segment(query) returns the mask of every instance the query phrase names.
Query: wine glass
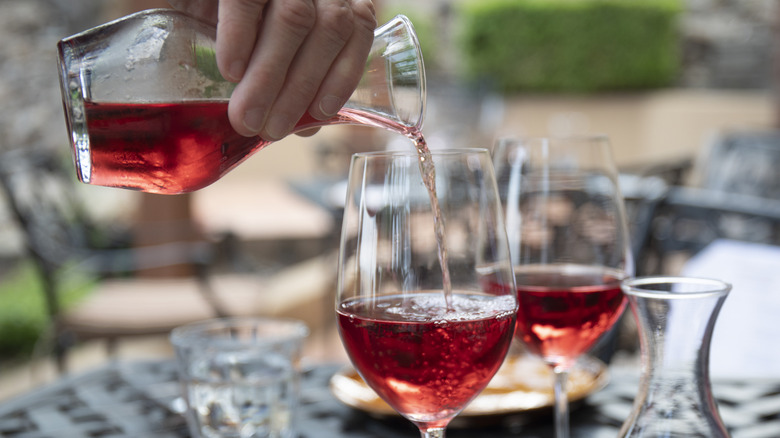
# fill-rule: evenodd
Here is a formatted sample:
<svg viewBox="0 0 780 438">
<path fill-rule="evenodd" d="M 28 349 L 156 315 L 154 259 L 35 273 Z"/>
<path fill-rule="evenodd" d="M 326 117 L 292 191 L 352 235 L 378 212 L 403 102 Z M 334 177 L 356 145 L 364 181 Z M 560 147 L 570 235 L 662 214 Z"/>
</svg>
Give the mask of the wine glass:
<svg viewBox="0 0 780 438">
<path fill-rule="evenodd" d="M 443 438 L 449 422 L 485 388 L 504 360 L 513 336 L 517 305 L 514 281 L 503 221 L 503 217 L 490 155 L 486 149 L 437 150 L 428 155 L 419 156 L 413 151 L 378 152 L 353 155 L 351 163 L 340 248 L 338 291 L 336 305 L 339 332 L 344 346 L 355 368 L 369 386 L 396 411 L 416 425 L 424 438 Z"/>
<path fill-rule="evenodd" d="M 618 184 L 618 174 L 612 158 L 608 138 L 601 136 L 560 138 L 513 138 L 499 140 L 494 151 L 494 161 L 498 183 L 503 195 L 507 232 L 518 291 L 518 316 L 515 336 L 531 352 L 542 358 L 551 368 L 555 376 L 554 403 L 556 438 L 569 437 L 568 402 L 566 388 L 569 372 L 579 357 L 588 351 L 618 320 L 626 304 L 620 285 L 623 279 L 633 274 L 633 263 L 629 249 L 628 233 L 622 197 Z"/>
</svg>

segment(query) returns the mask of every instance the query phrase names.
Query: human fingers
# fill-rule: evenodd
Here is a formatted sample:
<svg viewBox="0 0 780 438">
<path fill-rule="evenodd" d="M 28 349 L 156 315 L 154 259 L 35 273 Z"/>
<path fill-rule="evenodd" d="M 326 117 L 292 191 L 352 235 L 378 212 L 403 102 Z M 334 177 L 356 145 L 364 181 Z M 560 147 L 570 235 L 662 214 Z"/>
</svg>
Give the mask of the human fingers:
<svg viewBox="0 0 780 438">
<path fill-rule="evenodd" d="M 230 81 L 238 82 L 242 79 L 257 41 L 259 29 L 264 11 L 269 0 L 220 0 L 218 4 L 217 45 L 216 49 L 218 66 L 223 76 Z"/>
<path fill-rule="evenodd" d="M 217 29 L 217 63 L 221 74 L 227 79 L 237 83 L 241 79 L 255 44 L 263 11 L 269 0 L 168 0 L 169 4 L 176 9 L 216 25 Z"/>
<path fill-rule="evenodd" d="M 309 114 L 319 120 L 324 120 L 335 115 L 349 98 L 359 82 L 364 72 L 365 63 L 373 41 L 374 32 L 376 25 L 375 9 L 371 0 L 351 0 L 351 8 L 353 13 L 354 29 L 349 39 L 331 66 L 308 110 Z"/>
<path fill-rule="evenodd" d="M 315 128 L 310 128 L 296 132 L 296 136 L 297 135 L 301 137 L 309 137 L 319 132 L 320 128 L 318 127 L 313 127 Z"/>
<path fill-rule="evenodd" d="M 234 90 L 229 104 L 228 113 L 232 126 L 242 135 L 251 136 L 260 134 L 268 140 L 275 140 L 282 137 L 267 134 L 264 129 L 275 100 L 283 86 L 290 67 L 301 45 L 309 34 L 315 23 L 316 11 L 313 0 L 275 0 L 270 2 L 262 18 L 263 22 L 257 35 L 255 44 L 242 78 Z"/>
<path fill-rule="evenodd" d="M 263 134 L 264 138 L 277 139 L 286 135 L 293 127 L 295 122 L 300 119 L 312 103 L 312 99 L 317 95 L 323 80 L 329 72 L 334 61 L 352 36 L 354 27 L 354 17 L 349 0 L 316 0 L 317 21 L 297 53 L 289 69 L 283 86 L 272 107 Z M 343 102 L 339 96 L 338 106 L 333 108 L 331 115 L 335 114 Z"/>
</svg>

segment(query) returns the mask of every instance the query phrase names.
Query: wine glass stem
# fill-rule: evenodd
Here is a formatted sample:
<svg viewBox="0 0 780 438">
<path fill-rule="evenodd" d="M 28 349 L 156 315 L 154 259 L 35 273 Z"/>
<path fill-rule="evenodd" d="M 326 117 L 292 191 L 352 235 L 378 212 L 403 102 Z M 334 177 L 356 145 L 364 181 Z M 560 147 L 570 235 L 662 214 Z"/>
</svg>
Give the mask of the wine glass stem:
<svg viewBox="0 0 780 438">
<path fill-rule="evenodd" d="M 422 438 L 445 438 L 445 428 L 430 428 L 426 429 L 420 429 L 421 435 Z"/>
<path fill-rule="evenodd" d="M 569 438 L 569 420 L 568 399 L 566 386 L 568 381 L 568 370 L 554 369 L 555 381 L 554 388 L 555 408 L 554 412 L 555 424 L 555 434 L 556 438 Z"/>
</svg>

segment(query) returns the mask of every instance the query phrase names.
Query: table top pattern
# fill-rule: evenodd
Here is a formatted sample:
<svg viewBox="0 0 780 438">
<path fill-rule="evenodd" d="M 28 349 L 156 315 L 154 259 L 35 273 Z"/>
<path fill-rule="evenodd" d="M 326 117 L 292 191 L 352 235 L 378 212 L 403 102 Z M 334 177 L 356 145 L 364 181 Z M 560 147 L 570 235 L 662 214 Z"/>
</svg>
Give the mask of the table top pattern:
<svg viewBox="0 0 780 438">
<path fill-rule="evenodd" d="M 54 383 L 6 401 L 0 404 L 0 438 L 190 438 L 181 409 L 175 362 L 169 361 L 142 361 L 137 362 L 116 362 L 79 375 L 65 377 Z M 302 407 L 298 421 L 300 438 L 406 438 L 418 435 L 410 423 L 401 419 L 376 419 L 346 406 L 334 398 L 328 387 L 329 379 L 338 369 L 337 364 L 313 367 L 304 373 L 301 398 Z M 723 418 L 734 438 L 780 438 L 780 380 L 715 381 L 713 388 Z M 614 370 L 610 384 L 606 388 L 592 395 L 572 412 L 572 438 L 613 438 L 630 411 L 637 386 L 636 373 Z M 553 438 L 551 416 L 537 414 L 533 417 L 519 414 L 504 417 L 498 422 L 479 426 L 480 433 L 495 437 Z M 464 438 L 474 436 L 475 428 L 453 427 L 448 432 L 449 438 Z"/>
</svg>

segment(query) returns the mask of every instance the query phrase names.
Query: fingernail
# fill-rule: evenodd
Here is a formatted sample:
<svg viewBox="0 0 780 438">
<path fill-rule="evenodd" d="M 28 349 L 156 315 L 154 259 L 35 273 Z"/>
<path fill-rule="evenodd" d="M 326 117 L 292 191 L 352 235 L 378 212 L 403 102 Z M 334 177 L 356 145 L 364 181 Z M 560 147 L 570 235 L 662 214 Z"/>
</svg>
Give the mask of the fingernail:
<svg viewBox="0 0 780 438">
<path fill-rule="evenodd" d="M 328 95 L 323 98 L 320 102 L 319 108 L 326 116 L 330 117 L 335 115 L 341 108 L 343 104 L 339 98 L 332 95 Z"/>
<path fill-rule="evenodd" d="M 282 114 L 273 114 L 269 119 L 266 125 L 265 130 L 266 134 L 273 139 L 281 139 L 290 132 L 293 126 L 289 118 Z"/>
<path fill-rule="evenodd" d="M 240 81 L 243 76 L 245 68 L 243 61 L 235 61 L 230 64 L 228 74 L 230 77 L 226 79 L 236 82 Z"/>
<path fill-rule="evenodd" d="M 245 111 L 244 118 L 243 122 L 246 129 L 250 131 L 255 134 L 259 133 L 262 128 L 265 117 L 265 113 L 262 109 L 256 108 Z"/>
</svg>

